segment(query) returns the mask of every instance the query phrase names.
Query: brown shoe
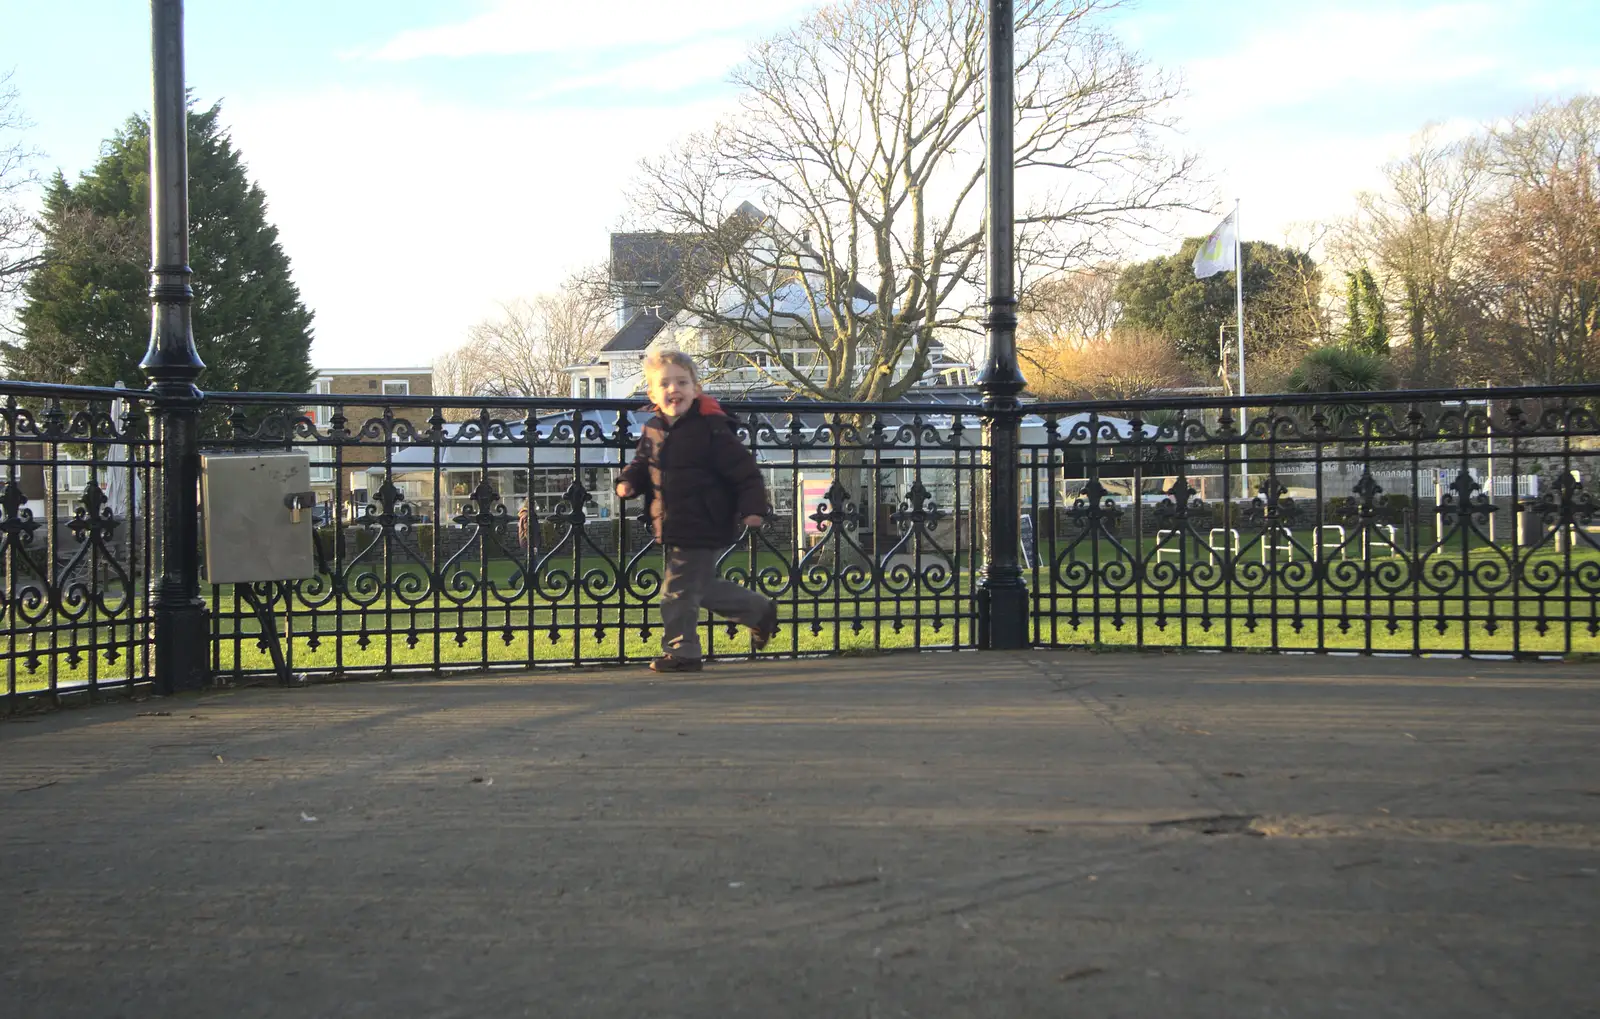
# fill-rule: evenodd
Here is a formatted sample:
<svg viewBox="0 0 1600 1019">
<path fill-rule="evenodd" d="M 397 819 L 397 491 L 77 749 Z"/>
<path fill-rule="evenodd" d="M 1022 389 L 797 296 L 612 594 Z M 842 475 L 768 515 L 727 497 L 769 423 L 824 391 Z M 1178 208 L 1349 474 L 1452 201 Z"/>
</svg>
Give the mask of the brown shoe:
<svg viewBox="0 0 1600 1019">
<path fill-rule="evenodd" d="M 659 673 L 688 672 L 701 672 L 704 664 L 698 659 L 681 658 L 670 655 L 664 655 L 650 662 L 649 668 L 653 671 Z"/>
<path fill-rule="evenodd" d="M 779 626 L 777 602 L 769 599 L 766 610 L 760 620 L 752 631 L 754 648 L 758 651 L 764 649 L 778 631 Z"/>
</svg>

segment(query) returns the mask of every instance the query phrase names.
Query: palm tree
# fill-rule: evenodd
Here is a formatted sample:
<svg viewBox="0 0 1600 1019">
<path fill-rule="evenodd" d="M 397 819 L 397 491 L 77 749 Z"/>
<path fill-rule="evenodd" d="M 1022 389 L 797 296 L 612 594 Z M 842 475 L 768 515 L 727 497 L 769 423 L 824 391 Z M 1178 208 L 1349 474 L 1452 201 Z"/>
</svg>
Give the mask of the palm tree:
<svg viewBox="0 0 1600 1019">
<path fill-rule="evenodd" d="M 1398 378 L 1385 356 L 1345 345 L 1317 347 L 1307 353 L 1289 375 L 1287 384 L 1288 392 L 1309 395 L 1373 392 L 1393 388 Z"/>
<path fill-rule="evenodd" d="M 1311 396 L 1376 392 L 1394 388 L 1399 378 L 1384 355 L 1347 345 L 1320 346 L 1308 352 L 1289 375 L 1286 387 L 1289 392 Z M 1360 423 L 1374 410 L 1372 406 L 1335 399 L 1313 407 L 1321 412 L 1328 428 L 1339 438 L 1335 445 L 1339 474 L 1347 471 L 1344 440 L 1355 436 L 1348 434 L 1352 422 L 1356 423 L 1354 431 L 1358 436 L 1366 427 Z"/>
</svg>

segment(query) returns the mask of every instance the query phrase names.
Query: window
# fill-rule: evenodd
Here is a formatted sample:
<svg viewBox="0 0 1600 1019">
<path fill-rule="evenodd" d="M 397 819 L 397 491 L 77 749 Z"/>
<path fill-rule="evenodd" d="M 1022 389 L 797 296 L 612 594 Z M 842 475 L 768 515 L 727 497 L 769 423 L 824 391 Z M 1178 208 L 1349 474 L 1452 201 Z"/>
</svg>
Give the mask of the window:
<svg viewBox="0 0 1600 1019">
<path fill-rule="evenodd" d="M 573 479 L 572 468 L 535 468 L 527 482 L 528 497 L 540 519 L 548 519 L 564 500 L 567 489 Z M 595 469 L 583 469 L 581 480 L 591 495 L 585 512 L 589 519 L 616 516 L 617 502 L 614 492 L 615 471 L 609 468 Z"/>
<path fill-rule="evenodd" d="M 935 506 L 947 512 L 953 511 L 960 479 L 957 470 L 948 465 L 948 461 L 931 463 L 925 459 L 920 475 L 920 479 Z M 963 498 L 970 503 L 973 494 L 969 483 L 965 488 Z"/>
<path fill-rule="evenodd" d="M 316 404 L 311 409 L 311 415 L 313 422 L 319 429 L 328 427 L 331 416 L 331 408 L 326 404 Z M 313 384 L 313 388 L 311 392 L 318 395 L 327 396 L 332 394 L 332 380 L 328 378 L 317 378 Z"/>
<path fill-rule="evenodd" d="M 90 468 L 87 464 L 67 466 L 63 473 L 64 491 L 58 493 L 62 496 L 82 494 L 87 488 L 89 484 Z"/>
<path fill-rule="evenodd" d="M 384 380 L 382 384 L 382 392 L 384 396 L 410 396 L 409 380 Z"/>
<path fill-rule="evenodd" d="M 577 397 L 581 399 L 586 399 L 590 397 L 590 380 L 586 377 L 577 379 Z"/>
<path fill-rule="evenodd" d="M 773 510 L 777 513 L 784 514 L 792 513 L 794 501 L 794 476 L 792 472 L 781 469 L 762 468 Z"/>
<path fill-rule="evenodd" d="M 305 447 L 310 458 L 310 483 L 314 485 L 332 485 L 335 479 L 336 471 L 333 465 L 334 461 L 334 448 L 327 446 L 317 445 Z"/>
<path fill-rule="evenodd" d="M 593 380 L 593 396 L 597 399 L 602 399 L 607 398 L 608 392 L 608 381 L 603 378 L 597 378 Z"/>
</svg>

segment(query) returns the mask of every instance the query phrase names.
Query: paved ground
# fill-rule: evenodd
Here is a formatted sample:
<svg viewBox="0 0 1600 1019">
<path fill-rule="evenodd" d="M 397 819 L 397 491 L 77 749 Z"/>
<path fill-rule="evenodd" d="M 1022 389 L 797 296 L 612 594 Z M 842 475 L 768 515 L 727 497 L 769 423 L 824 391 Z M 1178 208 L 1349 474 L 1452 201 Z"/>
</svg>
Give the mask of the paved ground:
<svg viewBox="0 0 1600 1019">
<path fill-rule="evenodd" d="M 1600 1015 L 1600 668 L 1275 657 L 967 653 L 715 667 L 697 679 L 656 682 L 638 670 L 253 690 L 84 709 L 0 723 L 0 1013 L 12 1019 L 87 1017 L 734 1016 L 775 1017 L 1468 1017 Z"/>
</svg>

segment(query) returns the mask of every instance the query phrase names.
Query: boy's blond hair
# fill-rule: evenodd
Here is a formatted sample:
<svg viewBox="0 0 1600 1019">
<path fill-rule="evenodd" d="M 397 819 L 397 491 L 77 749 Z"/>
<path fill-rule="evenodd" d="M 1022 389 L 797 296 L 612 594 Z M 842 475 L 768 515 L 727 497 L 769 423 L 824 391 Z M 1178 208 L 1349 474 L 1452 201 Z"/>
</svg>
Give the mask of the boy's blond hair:
<svg viewBox="0 0 1600 1019">
<path fill-rule="evenodd" d="M 687 370 L 693 383 L 699 384 L 698 373 L 693 359 L 686 353 L 680 350 L 667 349 L 651 351 L 642 359 L 642 369 L 647 380 L 650 376 L 658 374 L 669 366 L 674 366 Z"/>
</svg>

